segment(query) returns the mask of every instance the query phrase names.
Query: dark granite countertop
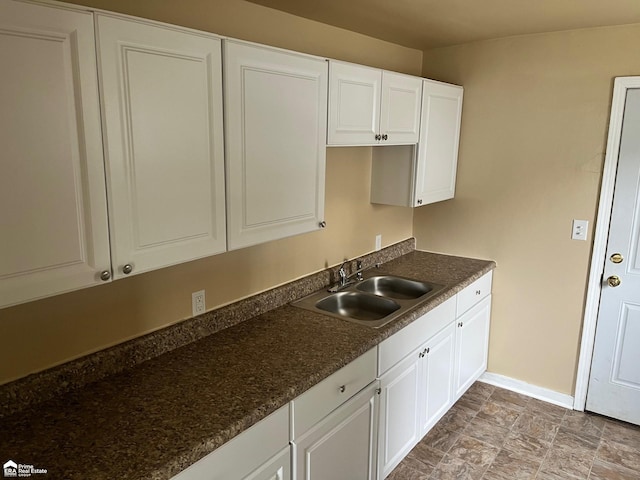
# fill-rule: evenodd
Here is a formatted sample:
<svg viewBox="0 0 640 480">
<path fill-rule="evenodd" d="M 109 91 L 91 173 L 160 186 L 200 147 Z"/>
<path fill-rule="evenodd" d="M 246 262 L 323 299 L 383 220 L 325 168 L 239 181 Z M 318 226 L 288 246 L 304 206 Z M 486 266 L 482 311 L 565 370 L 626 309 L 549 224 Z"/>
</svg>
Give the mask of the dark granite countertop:
<svg viewBox="0 0 640 480">
<path fill-rule="evenodd" d="M 46 401 L 0 419 L 0 459 L 32 464 L 37 468 L 47 468 L 49 473 L 41 478 L 74 480 L 127 479 L 168 479 L 356 358 L 495 267 L 494 262 L 413 251 L 380 266 L 378 273 L 387 273 L 445 285 L 440 293 L 382 328 L 374 329 L 286 305 L 272 310 L 77 390 Z"/>
</svg>

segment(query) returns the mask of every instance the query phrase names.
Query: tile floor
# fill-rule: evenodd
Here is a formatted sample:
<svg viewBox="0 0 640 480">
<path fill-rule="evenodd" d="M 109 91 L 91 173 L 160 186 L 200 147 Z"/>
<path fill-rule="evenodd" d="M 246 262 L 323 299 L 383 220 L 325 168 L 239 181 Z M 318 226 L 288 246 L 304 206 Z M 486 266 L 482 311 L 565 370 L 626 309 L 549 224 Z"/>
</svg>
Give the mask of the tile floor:
<svg viewBox="0 0 640 480">
<path fill-rule="evenodd" d="M 640 480 L 640 428 L 596 415 L 569 410 L 477 381 L 390 475 L 386 480 L 574 480 L 578 479 L 603 480 Z"/>
</svg>

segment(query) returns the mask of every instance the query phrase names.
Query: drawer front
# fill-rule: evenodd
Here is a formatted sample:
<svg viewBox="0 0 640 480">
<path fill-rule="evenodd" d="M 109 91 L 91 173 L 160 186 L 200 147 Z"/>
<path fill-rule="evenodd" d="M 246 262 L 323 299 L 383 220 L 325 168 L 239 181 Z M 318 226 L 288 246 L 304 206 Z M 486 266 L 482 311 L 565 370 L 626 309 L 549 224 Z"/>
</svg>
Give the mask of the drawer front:
<svg viewBox="0 0 640 480">
<path fill-rule="evenodd" d="M 232 439 L 188 468 L 172 478 L 172 480 L 213 480 L 238 479 L 246 477 L 259 468 L 267 466 L 272 460 L 285 458 L 289 456 L 289 405 L 287 404 L 278 410 Z"/>
<path fill-rule="evenodd" d="M 293 423 L 293 441 L 319 421 L 369 384 L 376 379 L 376 363 L 377 353 L 375 347 L 307 391 L 292 401 Z"/>
<path fill-rule="evenodd" d="M 456 297 L 452 297 L 379 344 L 378 375 L 382 375 L 401 360 L 421 345 L 428 339 L 455 320 L 456 308 Z"/>
<path fill-rule="evenodd" d="M 492 283 L 492 271 L 490 271 L 458 293 L 457 298 L 457 306 L 456 317 L 458 317 L 464 313 L 491 293 Z"/>
</svg>

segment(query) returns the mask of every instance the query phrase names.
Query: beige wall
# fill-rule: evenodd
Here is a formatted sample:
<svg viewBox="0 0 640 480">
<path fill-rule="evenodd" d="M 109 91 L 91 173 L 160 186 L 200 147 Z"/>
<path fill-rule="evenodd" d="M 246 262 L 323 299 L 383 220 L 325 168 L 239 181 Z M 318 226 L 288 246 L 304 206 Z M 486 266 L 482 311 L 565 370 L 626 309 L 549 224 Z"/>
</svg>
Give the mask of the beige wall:
<svg viewBox="0 0 640 480">
<path fill-rule="evenodd" d="M 614 76 L 640 74 L 640 59 L 636 47 L 640 41 L 640 25 L 498 39 L 425 52 L 423 75 L 465 86 L 456 199 L 417 209 L 414 216 L 414 232 L 418 242 L 418 248 L 497 260 L 488 370 L 567 394 L 573 394 L 589 261 L 604 153 Z M 589 242 L 571 241 L 571 222 L 573 218 L 590 220 Z"/>
<path fill-rule="evenodd" d="M 412 233 L 412 209 L 373 205 L 369 203 L 371 148 L 358 148 L 329 148 L 327 154 L 326 197 L 327 229 L 225 254 L 14 307 L 0 310 L 0 338 L 4 339 L 0 353 L 0 384 L 179 321 L 191 315 L 191 292 L 205 288 L 208 310 L 338 263 L 345 257 L 351 258 L 372 251 L 376 234 L 382 234 L 384 246 L 410 237 Z M 207 0 L 136 2 L 116 0 L 97 0 L 88 3 L 93 6 L 151 18 L 300 51 L 417 74 L 421 67 L 421 52 L 288 15 L 238 0 Z"/>
</svg>

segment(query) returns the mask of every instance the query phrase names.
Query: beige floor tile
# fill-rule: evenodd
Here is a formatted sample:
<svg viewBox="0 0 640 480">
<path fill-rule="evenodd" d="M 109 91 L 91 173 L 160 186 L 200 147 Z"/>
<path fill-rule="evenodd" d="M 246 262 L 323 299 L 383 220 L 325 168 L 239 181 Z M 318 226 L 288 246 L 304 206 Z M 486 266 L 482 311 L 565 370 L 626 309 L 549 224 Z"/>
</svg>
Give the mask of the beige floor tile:
<svg viewBox="0 0 640 480">
<path fill-rule="evenodd" d="M 595 457 L 595 452 L 586 452 L 583 450 L 574 451 L 552 448 L 545 458 L 540 468 L 540 472 L 557 474 L 558 475 L 563 475 L 567 478 L 587 479 L 592 464 Z"/>
<path fill-rule="evenodd" d="M 606 420 L 602 437 L 620 443 L 633 447 L 640 451 L 640 427 L 622 422 L 611 420 Z"/>
<path fill-rule="evenodd" d="M 592 467 L 589 480 L 638 480 L 640 477 L 640 472 L 627 469 L 618 465 L 615 465 L 604 462 L 596 458 Z"/>
<path fill-rule="evenodd" d="M 555 405 L 536 399 L 532 398 L 526 406 L 526 411 L 535 415 L 544 417 L 557 423 L 560 423 L 565 414 L 570 410 L 560 406 Z"/>
<path fill-rule="evenodd" d="M 575 431 L 589 435 L 600 437 L 602 435 L 606 422 L 604 418 L 593 414 L 576 411 L 567 411 L 562 420 L 561 425 Z"/>
<path fill-rule="evenodd" d="M 409 467 L 414 470 L 419 472 L 428 477 L 433 472 L 435 465 L 430 465 L 424 462 L 419 456 L 414 454 L 411 451 L 403 460 L 401 463 Z"/>
<path fill-rule="evenodd" d="M 521 433 L 511 431 L 508 436 L 502 448 L 511 452 L 535 458 L 542 460 L 552 445 L 552 441 L 547 440 L 534 437 Z"/>
<path fill-rule="evenodd" d="M 491 395 L 497 388 L 489 384 L 477 381 L 472 385 L 466 393 L 475 394 L 481 396 L 485 399 L 488 399 Z"/>
<path fill-rule="evenodd" d="M 519 410 L 507 407 L 503 404 L 496 403 L 492 401 L 488 401 L 476 416 L 478 418 L 483 419 L 499 426 L 510 429 L 517 419 L 520 414 Z"/>
<path fill-rule="evenodd" d="M 505 441 L 509 433 L 509 429 L 495 425 L 491 422 L 480 418 L 474 418 L 466 427 L 462 433 L 487 443 L 496 447 L 501 447 Z"/>
<path fill-rule="evenodd" d="M 446 453 L 457 440 L 460 435 L 458 431 L 451 432 L 444 427 L 436 423 L 436 426 L 422 439 L 421 443 L 440 451 Z"/>
<path fill-rule="evenodd" d="M 435 467 L 440 461 L 444 457 L 445 453 L 441 451 L 431 447 L 421 441 L 412 450 L 409 455 L 412 455 L 417 458 L 424 463 L 430 466 Z"/>
<path fill-rule="evenodd" d="M 460 431 L 475 417 L 476 413 L 465 408 L 458 406 L 459 407 L 454 406 L 447 412 L 437 424 L 449 431 Z"/>
<path fill-rule="evenodd" d="M 512 431 L 532 437 L 538 438 L 547 442 L 553 441 L 559 429 L 559 424 L 543 417 L 524 412 L 519 417 L 513 426 Z"/>
<path fill-rule="evenodd" d="M 494 459 L 499 451 L 499 448 L 471 437 L 462 434 L 451 448 L 448 453 L 449 456 L 458 458 L 469 464 L 480 466 L 488 467 Z"/>
<path fill-rule="evenodd" d="M 446 455 L 429 478 L 431 480 L 480 480 L 485 471 L 486 467 L 469 464 L 463 461 L 462 459 Z"/>
<path fill-rule="evenodd" d="M 595 456 L 601 460 L 637 471 L 640 478 L 640 452 L 637 448 L 610 440 L 603 438 Z"/>
<path fill-rule="evenodd" d="M 454 406 L 458 407 L 462 407 L 476 413 L 482 409 L 487 400 L 483 397 L 470 394 L 467 393 L 458 400 Z"/>
<path fill-rule="evenodd" d="M 595 453 L 601 440 L 597 437 L 593 436 L 571 430 L 565 427 L 560 427 L 553 441 L 553 447 L 556 449 L 563 449 L 570 452 L 575 451 L 586 451 Z"/>
<path fill-rule="evenodd" d="M 525 456 L 503 449 L 498 454 L 489 468 L 484 475 L 482 480 L 534 480 L 541 464 L 543 456 L 537 459 Z"/>
<path fill-rule="evenodd" d="M 501 389 L 497 389 L 491 394 L 490 401 L 498 403 L 504 404 L 510 408 L 512 408 L 520 410 L 525 408 L 529 402 L 531 398 L 527 396 L 514 392 L 507 390 Z"/>
<path fill-rule="evenodd" d="M 430 476 L 419 471 L 414 469 L 402 462 L 395 468 L 387 478 L 387 480 L 428 480 Z"/>
</svg>

